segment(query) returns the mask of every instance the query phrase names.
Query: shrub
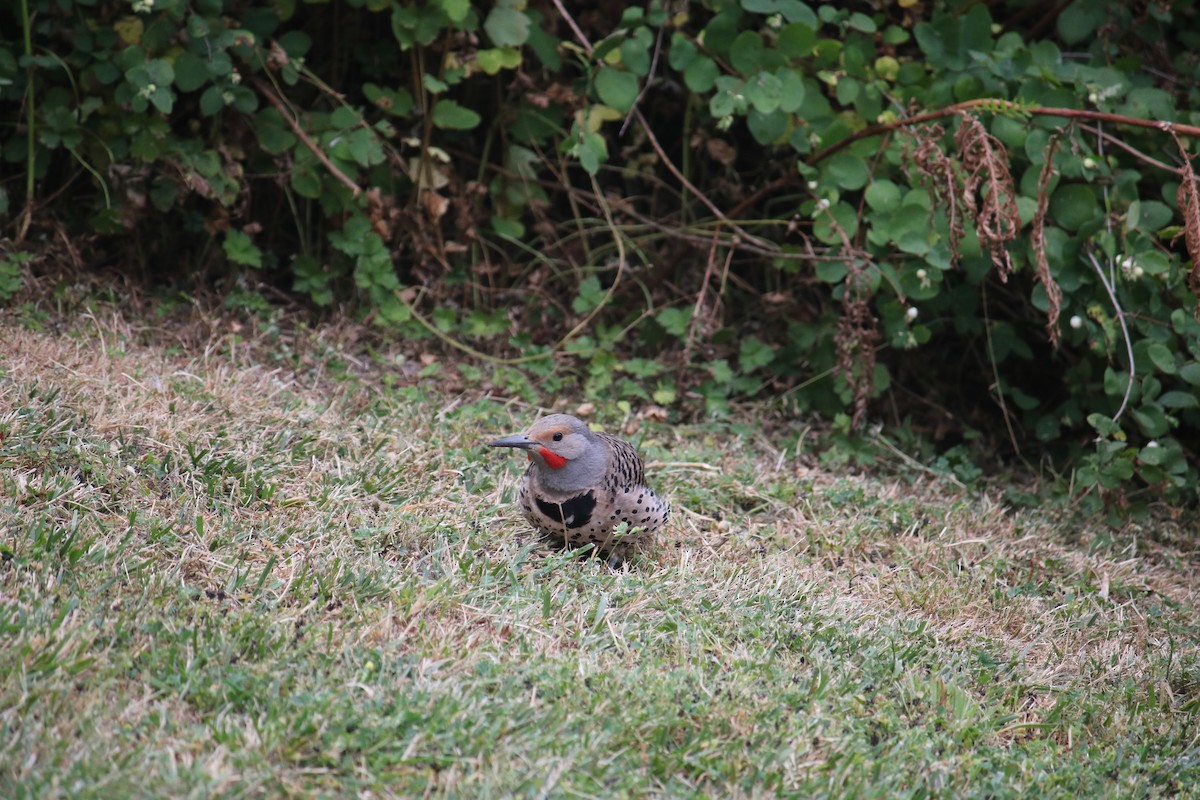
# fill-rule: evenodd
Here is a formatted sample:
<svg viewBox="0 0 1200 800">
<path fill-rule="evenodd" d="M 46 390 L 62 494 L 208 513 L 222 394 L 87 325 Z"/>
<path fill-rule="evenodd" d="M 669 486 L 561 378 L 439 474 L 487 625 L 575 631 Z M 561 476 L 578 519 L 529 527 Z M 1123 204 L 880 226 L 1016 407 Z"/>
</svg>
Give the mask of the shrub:
<svg viewBox="0 0 1200 800">
<path fill-rule="evenodd" d="M 479 359 L 534 375 L 548 391 L 584 378 L 588 394 L 719 414 L 733 398 L 780 395 L 800 408 L 862 420 L 887 411 L 951 450 L 971 441 L 1076 467 L 1074 486 L 1127 503 L 1141 486 L 1172 499 L 1196 498 L 1200 368 L 1200 204 L 1189 154 L 1199 130 L 1200 28 L 1194 2 L 1136 5 L 1079 1 L 1059 9 L 1051 31 L 1019 9 L 995 18 L 984 4 L 898 3 L 877 11 L 776 0 L 624 8 L 619 19 L 557 3 L 363 0 L 317 4 L 163 0 L 29 0 L 4 12 L 23 40 L 0 40 L 0 99 L 19 111 L 0 132 L 3 160 L 25 179 L 0 187 L 14 239 L 58 224 L 164 279 L 222 269 L 285 285 L 321 305 L 346 301 L 405 336 L 436 336 Z"/>
</svg>

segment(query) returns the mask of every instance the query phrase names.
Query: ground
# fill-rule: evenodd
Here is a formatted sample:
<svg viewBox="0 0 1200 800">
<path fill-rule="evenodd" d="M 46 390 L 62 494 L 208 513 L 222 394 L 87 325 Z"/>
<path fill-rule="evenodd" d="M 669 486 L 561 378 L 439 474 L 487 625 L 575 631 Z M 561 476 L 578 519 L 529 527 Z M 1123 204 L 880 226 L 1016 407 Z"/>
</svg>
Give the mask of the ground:
<svg viewBox="0 0 1200 800">
<path fill-rule="evenodd" d="M 1056 510 L 1012 510 L 990 489 L 967 489 L 916 470 L 868 475 L 818 469 L 800 421 L 777 419 L 765 430 L 755 414 L 686 427 L 597 407 L 592 422 L 632 438 L 646 456 L 649 482 L 673 502 L 673 525 L 622 569 L 547 551 L 527 530 L 512 501 L 524 462 L 483 446 L 492 437 L 520 429 L 545 410 L 472 390 L 423 385 L 385 355 L 355 360 L 310 333 L 304 342 L 269 336 L 253 343 L 222 328 L 203 346 L 170 344 L 170 330 L 148 333 L 114 311 L 51 326 L 11 312 L 0 321 L 0 797 L 778 796 L 1117 797 L 1200 795 L 1200 627 L 1195 518 L 1172 508 L 1115 529 Z"/>
</svg>

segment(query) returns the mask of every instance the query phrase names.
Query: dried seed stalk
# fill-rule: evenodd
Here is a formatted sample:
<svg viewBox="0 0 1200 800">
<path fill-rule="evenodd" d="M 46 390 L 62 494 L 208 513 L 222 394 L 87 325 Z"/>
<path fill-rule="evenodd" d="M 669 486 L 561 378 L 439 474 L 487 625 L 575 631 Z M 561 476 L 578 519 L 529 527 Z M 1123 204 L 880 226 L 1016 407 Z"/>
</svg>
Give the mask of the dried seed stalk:
<svg viewBox="0 0 1200 800">
<path fill-rule="evenodd" d="M 945 129 L 939 124 L 932 124 L 927 127 L 911 127 L 907 130 L 915 143 L 915 147 L 906 147 L 903 160 L 906 165 L 911 164 L 916 168 L 916 182 L 925 184 L 935 207 L 943 207 L 947 214 L 949 229 L 949 244 L 953 258 L 957 261 L 960 254 L 959 245 L 964 235 L 964 225 L 958 210 L 959 185 L 953 162 L 943 151 L 940 143 Z"/>
<path fill-rule="evenodd" d="M 973 116 L 960 114 L 961 121 L 955 139 L 964 172 L 962 199 L 976 225 L 977 235 L 982 249 L 989 251 L 1003 282 L 1013 268 L 1007 247 L 1016 237 L 1020 224 L 1014 181 L 1009 170 L 1007 153 L 1001 143 L 988 133 L 981 122 Z"/>
<path fill-rule="evenodd" d="M 1063 296 L 1061 289 L 1051 274 L 1046 253 L 1045 222 L 1049 198 L 1048 188 L 1053 172 L 1053 160 L 1059 144 L 1061 133 L 1054 133 L 1048 142 L 1043 158 L 1043 165 L 1038 184 L 1038 205 L 1032 221 L 1030 239 L 1036 263 L 1037 277 L 1044 285 L 1048 300 L 1047 332 L 1053 346 L 1057 347 L 1060 340 L 1060 332 L 1058 324 Z"/>
<path fill-rule="evenodd" d="M 1174 132 L 1171 133 L 1182 155 L 1182 165 L 1180 171 L 1181 182 L 1177 194 L 1177 203 L 1184 220 L 1184 237 L 1187 250 L 1192 263 L 1188 276 L 1188 287 L 1197 298 L 1197 313 L 1200 313 L 1200 192 L 1197 188 L 1197 179 L 1191 164 L 1191 158 Z"/>
<path fill-rule="evenodd" d="M 858 259 L 847 258 L 848 271 L 842 301 L 842 312 L 839 318 L 835 340 L 838 357 L 838 371 L 845 379 L 853 394 L 853 408 L 851 425 L 854 430 L 860 430 L 873 389 L 874 368 L 876 359 L 874 346 L 879 336 L 875 319 L 870 310 L 869 280 L 863 265 Z"/>
</svg>

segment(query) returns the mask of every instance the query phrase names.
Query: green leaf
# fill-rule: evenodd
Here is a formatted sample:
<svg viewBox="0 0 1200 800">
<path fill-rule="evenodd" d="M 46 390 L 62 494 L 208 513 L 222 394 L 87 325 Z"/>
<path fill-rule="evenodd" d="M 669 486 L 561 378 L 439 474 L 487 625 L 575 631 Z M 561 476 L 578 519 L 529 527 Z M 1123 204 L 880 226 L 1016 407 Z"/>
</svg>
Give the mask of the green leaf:
<svg viewBox="0 0 1200 800">
<path fill-rule="evenodd" d="M 552 72 L 556 72 L 562 67 L 562 58 L 558 50 L 559 40 L 544 29 L 541 23 L 544 18 L 540 11 L 528 9 L 526 13 L 531 19 L 531 31 L 527 44 L 541 63 Z"/>
<path fill-rule="evenodd" d="M 765 114 L 752 107 L 747 113 L 747 126 L 755 140 L 761 145 L 770 145 L 781 139 L 787 132 L 789 119 L 787 115 L 778 109 Z"/>
<path fill-rule="evenodd" d="M 867 203 L 875 212 L 892 212 L 899 204 L 901 195 L 898 186 L 890 180 L 880 179 L 872 182 L 867 186 L 864 196 Z"/>
<path fill-rule="evenodd" d="M 1174 356 L 1170 349 L 1164 344 L 1157 342 L 1153 342 L 1148 345 L 1147 350 L 1147 355 L 1155 366 L 1162 372 L 1168 374 L 1176 374 L 1177 368 Z"/>
<path fill-rule="evenodd" d="M 491 41 L 498 47 L 518 47 L 524 44 L 529 39 L 530 20 L 523 12 L 511 7 L 501 6 L 494 6 L 483 23 L 484 29 Z"/>
<path fill-rule="evenodd" d="M 652 395 L 653 402 L 663 405 L 671 405 L 676 401 L 677 397 L 676 389 L 673 385 L 669 384 L 660 384 L 654 391 Z"/>
<path fill-rule="evenodd" d="M 744 85 L 744 92 L 751 105 L 760 112 L 766 114 L 776 110 L 780 105 L 782 94 L 782 83 L 774 74 L 762 72 L 749 80 Z"/>
<path fill-rule="evenodd" d="M 765 52 L 761 35 L 754 31 L 742 31 L 734 41 L 730 51 L 730 61 L 734 70 L 746 76 L 758 72 L 763 65 L 763 60 Z"/>
<path fill-rule="evenodd" d="M 1069 230 L 1077 230 L 1095 218 L 1099 208 L 1094 189 L 1085 184 L 1068 184 L 1059 186 L 1052 196 L 1050 203 L 1050 211 L 1053 218 L 1063 227 Z"/>
<path fill-rule="evenodd" d="M 510 240 L 519 241 L 525 234 L 525 226 L 518 220 L 505 218 L 498 215 L 492 215 L 490 219 L 490 223 L 493 230 L 499 235 Z"/>
<path fill-rule="evenodd" d="M 590 131 L 584 131 L 580 134 L 577 124 L 572 126 L 572 133 L 573 143 L 568 152 L 577 158 L 587 173 L 594 176 L 598 171 L 600 165 L 606 161 L 608 156 L 606 140 L 598 134 Z"/>
<path fill-rule="evenodd" d="M 470 130 L 479 125 L 481 118 L 477 112 L 462 106 L 453 100 L 441 99 L 434 106 L 432 117 L 434 126 L 442 129 L 461 130 Z"/>
<path fill-rule="evenodd" d="M 477 62 L 486 74 L 495 75 L 504 69 L 514 69 L 520 66 L 522 59 L 520 50 L 513 48 L 493 48 L 478 51 L 476 55 Z"/>
<path fill-rule="evenodd" d="M 1186 382 L 1194 386 L 1200 386 L 1200 362 L 1191 361 L 1179 368 L 1178 375 Z"/>
<path fill-rule="evenodd" d="M 843 261 L 821 261 L 816 264 L 815 271 L 817 278 L 825 283 L 836 284 L 844 280 L 849 270 Z"/>
<path fill-rule="evenodd" d="M 749 336 L 742 340 L 739 353 L 739 364 L 743 372 L 749 372 L 769 364 L 774 360 L 775 354 L 772 348 L 754 336 Z"/>
<path fill-rule="evenodd" d="M 364 96 L 378 108 L 389 115 L 405 117 L 409 115 L 414 105 L 414 99 L 407 88 L 389 89 L 373 83 L 364 83 L 363 88 Z"/>
<path fill-rule="evenodd" d="M 1163 203 L 1151 200 L 1140 201 L 1139 223 L 1135 226 L 1143 230 L 1153 232 L 1157 231 L 1168 224 L 1172 220 L 1174 215 L 1172 209 Z"/>
<path fill-rule="evenodd" d="M 262 252 L 252 241 L 248 234 L 240 230 L 232 229 L 227 232 L 223 245 L 226 256 L 232 262 L 257 268 L 262 266 Z"/>
<path fill-rule="evenodd" d="M 847 152 L 842 152 L 832 157 L 829 161 L 826 169 L 827 175 L 843 189 L 854 190 L 860 189 L 866 184 L 869 177 L 869 168 L 864 159 Z"/>
<path fill-rule="evenodd" d="M 1194 409 L 1200 407 L 1200 400 L 1194 392 L 1173 390 L 1164 393 L 1157 398 L 1157 402 L 1165 408 L 1178 409 Z"/>
<path fill-rule="evenodd" d="M 288 128 L 282 115 L 277 109 L 271 107 L 259 112 L 254 119 L 254 129 L 260 144 L 266 152 L 275 155 L 281 154 L 291 149 L 297 143 L 297 136 Z"/>
<path fill-rule="evenodd" d="M 578 293 L 572 302 L 572 309 L 578 314 L 587 314 L 597 307 L 603 300 L 605 293 L 601 288 L 599 278 L 593 275 L 586 278 L 580 283 Z"/>
<path fill-rule="evenodd" d="M 872 34 L 878 30 L 876 24 L 872 18 L 860 12 L 853 12 L 848 21 L 848 26 L 863 33 Z"/>
<path fill-rule="evenodd" d="M 1066 44 L 1073 45 L 1085 40 L 1100 26 L 1105 22 L 1107 13 L 1104 4 L 1090 0 L 1077 0 L 1059 13 L 1056 22 L 1058 34 Z"/>
<path fill-rule="evenodd" d="M 1161 407 L 1153 403 L 1146 403 L 1139 407 L 1131 408 L 1130 413 L 1144 435 L 1148 437 L 1155 438 L 1165 435 L 1169 430 L 1169 424 Z"/>
<path fill-rule="evenodd" d="M 633 74 L 614 67 L 605 66 L 600 69 L 595 78 L 595 86 L 598 97 L 605 104 L 615 109 L 622 114 L 629 113 L 638 94 L 638 78 Z"/>
<path fill-rule="evenodd" d="M 817 35 L 813 26 L 797 22 L 787 26 L 780 31 L 776 43 L 776 49 L 782 55 L 788 58 L 802 58 L 810 56 L 817 41 Z"/>
<path fill-rule="evenodd" d="M 658 313 L 655 318 L 667 333 L 676 337 L 682 337 L 686 334 L 688 326 L 692 318 L 691 309 L 677 308 L 665 308 Z"/>
<path fill-rule="evenodd" d="M 844 202 L 838 202 L 825 212 L 819 213 L 814 220 L 813 229 L 814 233 L 819 240 L 826 244 L 838 246 L 843 245 L 843 234 L 852 241 L 857 232 L 858 221 L 856 209 Z M 835 229 L 834 220 L 842 232 Z"/>
<path fill-rule="evenodd" d="M 201 113 L 205 116 L 212 116 L 218 113 L 225 105 L 224 95 L 220 87 L 214 86 L 210 86 L 202 94 L 200 99 L 199 106 Z"/>
<path fill-rule="evenodd" d="M 642 379 L 653 377 L 666 371 L 667 367 L 655 360 L 635 357 L 627 359 L 621 363 L 620 367 L 625 372 L 637 378 Z"/>
<path fill-rule="evenodd" d="M 698 94 L 704 94 L 712 89 L 717 78 L 720 74 L 720 69 L 714 60 L 706 55 L 701 54 L 688 64 L 684 72 L 684 81 L 691 92 Z"/>
<path fill-rule="evenodd" d="M 672 33 L 671 43 L 668 53 L 668 63 L 672 70 L 681 71 L 686 69 L 696 57 L 699 50 L 691 40 L 678 31 Z"/>
<path fill-rule="evenodd" d="M 1103 383 L 1105 394 L 1111 397 L 1123 397 L 1127 389 L 1129 381 L 1129 376 L 1128 372 L 1115 370 L 1111 367 L 1106 367 L 1104 372 Z"/>
<path fill-rule="evenodd" d="M 1138 460 L 1146 464 L 1156 466 L 1160 466 L 1176 457 L 1176 453 L 1172 452 L 1172 448 L 1163 447 L 1157 443 L 1151 443 L 1141 449 L 1138 455 Z"/>
<path fill-rule="evenodd" d="M 189 92 L 197 90 L 212 78 L 207 62 L 191 52 L 185 51 L 179 55 L 174 64 L 175 78 L 175 85 L 180 91 Z"/>
<path fill-rule="evenodd" d="M 1108 438 L 1117 438 L 1123 441 L 1125 437 L 1119 425 L 1109 417 L 1098 413 L 1094 413 L 1087 416 L 1088 423 L 1102 436 Z"/>
<path fill-rule="evenodd" d="M 710 99 L 709 107 L 711 116 L 719 119 L 733 114 L 737 112 L 744 113 L 747 106 L 747 102 L 742 92 L 743 82 L 736 77 L 723 75 L 717 78 L 716 83 L 717 90 Z"/>
<path fill-rule="evenodd" d="M 277 42 L 290 58 L 300 58 L 306 55 L 312 45 L 312 39 L 308 34 L 302 31 L 294 30 L 283 33 L 278 37 Z"/>
<path fill-rule="evenodd" d="M 779 108 L 789 114 L 797 112 L 803 106 L 807 92 L 802 77 L 798 71 L 788 68 L 782 68 L 775 73 L 780 83 L 780 97 Z"/>
<path fill-rule="evenodd" d="M 462 23 L 466 18 L 471 8 L 470 0 L 439 0 L 439 3 L 446 13 L 448 18 L 456 24 Z"/>
<path fill-rule="evenodd" d="M 621 62 L 627 70 L 639 77 L 644 77 L 649 74 L 651 63 L 651 50 L 654 44 L 653 35 L 647 27 L 639 27 L 634 35 L 627 38 L 620 44 Z"/>
</svg>

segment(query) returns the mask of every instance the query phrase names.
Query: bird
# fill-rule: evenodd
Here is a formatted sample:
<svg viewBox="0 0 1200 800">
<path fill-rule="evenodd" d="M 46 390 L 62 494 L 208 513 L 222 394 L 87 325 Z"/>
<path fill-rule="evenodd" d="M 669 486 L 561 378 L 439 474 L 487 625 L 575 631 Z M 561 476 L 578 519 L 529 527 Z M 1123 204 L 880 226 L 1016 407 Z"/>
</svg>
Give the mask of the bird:
<svg viewBox="0 0 1200 800">
<path fill-rule="evenodd" d="M 606 558 L 611 567 L 619 567 L 635 545 L 646 542 L 667 523 L 671 506 L 645 485 L 643 461 L 632 444 L 608 433 L 592 431 L 584 421 L 568 414 L 553 414 L 537 419 L 525 433 L 510 435 L 488 443 L 491 447 L 525 449 L 530 462 L 519 489 L 517 501 L 524 518 L 544 537 L 558 548 L 577 549 L 590 547 L 592 553 Z"/>
</svg>

